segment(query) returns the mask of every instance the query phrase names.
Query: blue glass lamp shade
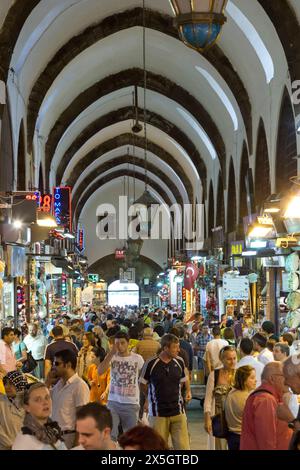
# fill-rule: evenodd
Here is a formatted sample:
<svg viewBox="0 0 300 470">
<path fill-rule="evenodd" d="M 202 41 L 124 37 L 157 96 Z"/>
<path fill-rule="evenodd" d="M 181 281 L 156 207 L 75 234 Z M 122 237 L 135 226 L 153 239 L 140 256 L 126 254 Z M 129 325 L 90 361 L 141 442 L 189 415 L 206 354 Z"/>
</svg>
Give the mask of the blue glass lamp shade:
<svg viewBox="0 0 300 470">
<path fill-rule="evenodd" d="M 199 51 L 204 51 L 202 50 L 207 49 L 213 45 L 217 39 L 221 31 L 222 25 L 217 23 L 193 23 L 189 24 L 184 24 L 180 26 L 180 31 L 182 38 L 183 42 L 189 46 Z"/>
</svg>

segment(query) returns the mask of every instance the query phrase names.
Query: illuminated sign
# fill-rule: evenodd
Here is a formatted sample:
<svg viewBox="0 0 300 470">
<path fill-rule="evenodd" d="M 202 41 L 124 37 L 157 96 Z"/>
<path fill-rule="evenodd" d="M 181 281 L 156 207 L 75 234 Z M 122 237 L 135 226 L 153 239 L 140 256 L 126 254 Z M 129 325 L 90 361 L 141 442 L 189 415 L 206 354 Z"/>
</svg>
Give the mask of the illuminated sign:
<svg viewBox="0 0 300 470">
<path fill-rule="evenodd" d="M 72 229 L 71 198 L 71 187 L 54 187 L 53 190 L 53 214 L 55 217 L 57 224 L 66 228 L 72 233 Z"/>
<path fill-rule="evenodd" d="M 50 213 L 51 213 L 52 205 L 52 195 L 50 194 L 44 194 L 39 197 L 39 206 L 38 210 L 43 212 Z"/>
<path fill-rule="evenodd" d="M 88 279 L 90 282 L 97 283 L 99 282 L 99 274 L 88 274 Z"/>
<path fill-rule="evenodd" d="M 124 250 L 116 249 L 115 252 L 115 259 L 125 259 L 125 252 Z"/>
<path fill-rule="evenodd" d="M 66 274 L 63 273 L 61 277 L 61 309 L 62 311 L 66 311 L 67 309 L 67 298 L 68 300 L 67 293 L 67 278 Z"/>
<path fill-rule="evenodd" d="M 78 229 L 77 234 L 77 245 L 80 252 L 83 252 L 85 248 L 84 230 L 85 229 Z"/>
<path fill-rule="evenodd" d="M 245 245 L 244 241 L 236 241 L 231 243 L 231 256 L 235 256 L 242 255 L 242 253 L 244 250 Z"/>
<path fill-rule="evenodd" d="M 183 286 L 182 291 L 182 311 L 186 311 L 186 290 Z"/>
</svg>

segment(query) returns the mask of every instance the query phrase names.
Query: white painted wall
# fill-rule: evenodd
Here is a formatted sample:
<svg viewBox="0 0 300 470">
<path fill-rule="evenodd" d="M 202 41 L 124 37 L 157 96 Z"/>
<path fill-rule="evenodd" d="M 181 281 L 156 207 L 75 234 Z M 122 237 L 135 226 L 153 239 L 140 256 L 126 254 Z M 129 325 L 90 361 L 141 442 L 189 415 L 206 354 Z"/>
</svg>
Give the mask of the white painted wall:
<svg viewBox="0 0 300 470">
<path fill-rule="evenodd" d="M 97 208 L 101 203 L 114 204 L 117 208 L 119 195 L 123 195 L 123 177 L 107 184 L 93 194 L 84 207 L 80 220 L 86 231 L 86 254 L 90 265 L 94 263 L 101 258 L 110 254 L 114 253 L 115 249 L 124 247 L 125 240 L 108 240 L 102 241 L 97 238 L 96 229 L 97 219 L 96 214 Z M 145 240 L 141 252 L 141 254 L 151 259 L 161 266 L 167 262 L 167 240 Z M 136 193 L 138 198 L 144 190 L 144 185 L 140 181 L 136 181 Z"/>
</svg>

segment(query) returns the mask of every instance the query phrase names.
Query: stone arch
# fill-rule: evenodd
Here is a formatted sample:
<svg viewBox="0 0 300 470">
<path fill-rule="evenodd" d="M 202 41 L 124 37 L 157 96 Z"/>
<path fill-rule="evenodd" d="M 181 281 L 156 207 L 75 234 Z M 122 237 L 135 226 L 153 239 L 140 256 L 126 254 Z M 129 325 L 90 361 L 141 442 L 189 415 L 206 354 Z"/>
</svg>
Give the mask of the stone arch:
<svg viewBox="0 0 300 470">
<path fill-rule="evenodd" d="M 71 174 L 71 179 L 68 180 L 69 184 L 73 186 L 85 169 L 100 157 L 113 150 L 116 148 L 129 145 L 141 148 L 144 148 L 144 138 L 136 135 L 127 133 L 128 134 L 122 134 L 99 145 L 84 157 L 74 168 Z M 147 150 L 151 152 L 159 157 L 163 161 L 174 169 L 182 181 L 184 185 L 190 200 L 193 198 L 193 192 L 192 185 L 183 168 L 173 156 L 156 144 L 148 140 Z M 59 178 L 57 177 L 56 181 L 57 185 L 62 184 L 62 176 Z"/>
<path fill-rule="evenodd" d="M 216 222 L 216 226 L 222 226 L 224 231 L 225 231 L 225 211 L 224 196 L 224 192 L 223 179 L 221 175 L 221 172 L 219 172 L 218 183 L 217 203 Z"/>
<path fill-rule="evenodd" d="M 12 132 L 10 111 L 8 105 L 5 105 L 2 111 L 0 106 L 1 127 L 0 140 L 1 138 L 0 157 L 0 190 L 4 192 L 11 192 L 14 188 L 14 160 L 13 147 Z"/>
<path fill-rule="evenodd" d="M 286 88 L 283 95 L 279 120 L 278 125 L 277 150 L 276 159 L 276 192 L 284 192 L 289 189 L 291 177 L 297 175 L 297 161 L 295 158 L 297 155 L 297 149 L 296 130 L 294 114 L 289 94 Z"/>
<path fill-rule="evenodd" d="M 101 164 L 88 175 L 86 177 L 80 184 L 72 196 L 72 202 L 75 208 L 81 195 L 88 186 L 99 176 L 109 170 L 122 164 L 133 164 L 137 167 L 141 168 L 146 169 L 155 174 L 167 185 L 172 192 L 177 202 L 182 206 L 183 204 L 183 200 L 181 195 L 177 187 L 165 173 L 160 170 L 154 165 L 149 162 L 145 166 L 145 161 L 138 158 L 135 158 L 129 155 L 123 155 L 113 159 L 101 165 Z M 66 183 L 67 186 L 72 186 L 69 180 Z"/>
<path fill-rule="evenodd" d="M 29 99 L 28 130 L 28 145 L 30 145 L 33 138 L 34 128 L 39 109 L 48 90 L 57 76 L 68 63 L 77 55 L 98 41 L 121 30 L 143 25 L 143 12 L 142 8 L 138 7 L 130 10 L 112 15 L 104 19 L 99 23 L 89 27 L 80 34 L 70 39 L 55 55 L 49 62 L 33 86 Z M 204 54 L 206 58 L 216 69 L 223 78 L 231 90 L 238 104 L 245 123 L 249 145 L 251 145 L 252 139 L 252 111 L 250 99 L 245 87 L 238 73 L 233 67 L 230 61 L 219 47 L 215 46 L 209 50 Z M 174 25 L 173 18 L 156 11 L 146 9 L 146 24 L 147 28 L 156 30 L 175 38 L 178 38 L 178 32 Z"/>
<path fill-rule="evenodd" d="M 242 153 L 240 168 L 240 202 L 239 215 L 240 213 L 239 222 L 241 223 L 244 217 L 248 215 L 247 199 L 246 178 L 248 177 L 249 167 L 249 160 L 247 146 L 245 142 L 244 143 Z"/>
<path fill-rule="evenodd" d="M 263 202 L 271 193 L 270 168 L 268 151 L 268 147 L 264 123 L 261 117 L 259 124 L 257 136 L 256 154 L 255 169 L 255 203 L 257 207 L 261 206 Z"/>
<path fill-rule="evenodd" d="M 45 188 L 44 181 L 43 171 L 42 162 L 40 162 L 39 171 L 39 178 L 38 187 L 42 194 L 45 192 Z"/>
<path fill-rule="evenodd" d="M 97 273 L 109 283 L 119 278 L 119 269 L 122 265 L 122 262 L 116 264 L 115 254 L 110 254 L 98 260 L 89 267 L 89 272 L 93 273 Z M 162 264 L 161 266 L 151 259 L 143 255 L 140 255 L 138 260 L 135 262 L 136 274 L 136 279 L 142 279 L 145 277 L 150 277 L 154 282 L 157 280 L 156 277 L 162 270 L 164 266 Z M 150 268 L 146 276 L 143 269 L 145 265 Z"/>
<path fill-rule="evenodd" d="M 54 154 L 59 141 L 63 135 L 65 131 L 71 124 L 88 106 L 92 104 L 100 98 L 118 89 L 133 85 L 137 85 L 143 88 L 143 71 L 140 69 L 130 69 L 108 77 L 93 85 L 78 96 L 60 116 L 51 130 L 46 144 L 45 153 L 46 174 L 49 174 L 50 163 Z M 155 91 L 168 97 L 172 96 L 181 105 L 194 116 L 203 127 L 216 149 L 222 168 L 225 164 L 226 158 L 226 151 L 223 139 L 216 125 L 210 116 L 200 103 L 185 90 L 171 81 L 160 75 L 148 71 L 147 78 L 147 86 L 149 90 Z M 128 111 L 129 115 L 132 116 L 132 107 Z M 194 152 L 187 152 L 191 155 Z"/>
<path fill-rule="evenodd" d="M 236 230 L 236 212 L 237 214 L 236 205 L 236 189 L 235 172 L 232 158 L 231 157 L 229 168 L 228 190 L 227 209 L 228 210 L 227 217 L 227 231 L 228 233 L 233 232 Z"/>
<path fill-rule="evenodd" d="M 72 158 L 83 145 L 89 139 L 104 128 L 122 121 L 134 119 L 134 113 L 132 107 L 126 107 L 111 112 L 100 118 L 89 126 L 86 130 L 81 133 L 64 155 L 61 160 L 57 170 L 57 181 L 61 181 L 65 170 Z M 167 134 L 182 146 L 190 157 L 194 164 L 203 183 L 203 185 L 206 178 L 206 167 L 194 143 L 175 125 L 155 113 L 146 111 L 146 122 L 161 130 Z M 78 175 L 91 163 L 94 155 L 99 155 L 99 146 L 77 163 L 76 167 L 77 175 L 75 171 L 70 184 L 74 184 Z M 142 139 L 138 135 L 135 140 L 141 142 L 142 148 L 145 145 Z M 143 122 L 143 111 L 139 109 L 139 117 Z M 51 167 L 51 160 L 46 161 L 46 169 Z M 180 166 L 176 164 L 177 169 L 180 170 Z M 111 140 L 116 143 L 117 138 Z"/>
<path fill-rule="evenodd" d="M 87 190 L 74 208 L 74 220 L 76 224 L 80 216 L 82 210 L 85 204 L 95 191 L 108 182 L 119 177 L 126 176 L 134 177 L 139 180 L 145 182 L 145 175 L 139 174 L 131 170 L 118 170 L 113 172 L 97 181 Z M 172 203 L 168 196 L 159 185 L 148 177 L 148 182 L 150 187 L 151 187 L 159 194 L 166 204 L 170 207 Z"/>
<path fill-rule="evenodd" d="M 26 190 L 26 150 L 25 139 L 24 124 L 22 119 L 20 126 L 18 143 L 17 164 L 17 173 L 16 177 L 17 181 L 17 190 L 24 191 Z"/>
<path fill-rule="evenodd" d="M 214 227 L 214 198 L 213 185 L 211 180 L 210 183 L 209 188 L 208 207 L 208 238 L 211 237 L 212 233 L 211 232 Z"/>
<path fill-rule="evenodd" d="M 4 23 L 1 29 L 0 38 L 0 79 L 6 82 L 7 80 L 9 67 L 14 49 L 20 33 L 26 20 L 40 0 L 15 0 L 13 4 L 9 10 Z"/>
</svg>

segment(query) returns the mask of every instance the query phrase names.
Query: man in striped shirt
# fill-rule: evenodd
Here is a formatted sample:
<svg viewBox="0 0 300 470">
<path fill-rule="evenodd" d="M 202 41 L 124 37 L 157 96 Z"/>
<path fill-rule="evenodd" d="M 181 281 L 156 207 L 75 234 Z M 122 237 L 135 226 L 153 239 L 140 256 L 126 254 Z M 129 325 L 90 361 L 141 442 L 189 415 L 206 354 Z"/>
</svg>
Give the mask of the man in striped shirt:
<svg viewBox="0 0 300 470">
<path fill-rule="evenodd" d="M 185 367 L 184 361 L 178 355 L 180 347 L 178 338 L 171 334 L 165 334 L 161 341 L 161 353 L 157 356 L 148 360 L 144 366 L 139 380 L 142 392 L 148 397 L 148 408 L 150 425 L 168 442 L 169 435 L 171 435 L 174 450 L 190 450 L 187 422 L 181 390 L 184 383 L 186 386 L 186 401 L 191 401 L 191 394 L 188 376 L 188 372 Z"/>
</svg>

